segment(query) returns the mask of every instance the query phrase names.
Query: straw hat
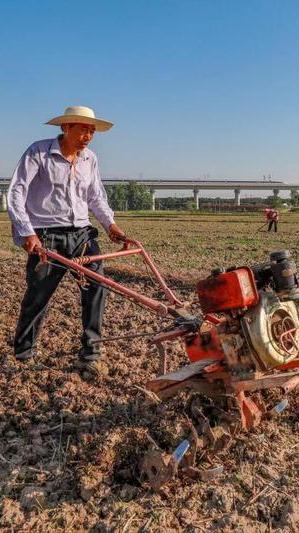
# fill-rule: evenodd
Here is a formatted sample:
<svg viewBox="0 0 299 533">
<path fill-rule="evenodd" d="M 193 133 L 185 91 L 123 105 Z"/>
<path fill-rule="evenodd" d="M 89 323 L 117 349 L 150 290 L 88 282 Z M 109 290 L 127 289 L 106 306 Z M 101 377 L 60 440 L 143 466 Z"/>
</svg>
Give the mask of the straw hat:
<svg viewBox="0 0 299 533">
<path fill-rule="evenodd" d="M 59 126 L 63 124 L 77 123 L 94 125 L 96 130 L 101 132 L 109 130 L 113 125 L 113 123 L 102 119 L 96 118 L 94 112 L 91 108 L 80 106 L 73 106 L 65 109 L 64 114 L 49 120 L 46 124 L 54 125 Z"/>
</svg>

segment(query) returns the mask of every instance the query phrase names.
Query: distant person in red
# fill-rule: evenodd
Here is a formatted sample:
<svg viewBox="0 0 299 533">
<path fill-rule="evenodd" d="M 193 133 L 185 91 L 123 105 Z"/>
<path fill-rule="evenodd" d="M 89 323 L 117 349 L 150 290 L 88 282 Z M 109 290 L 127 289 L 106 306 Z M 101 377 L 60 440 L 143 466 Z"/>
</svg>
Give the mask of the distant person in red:
<svg viewBox="0 0 299 533">
<path fill-rule="evenodd" d="M 268 208 L 266 209 L 265 210 L 265 215 L 268 222 L 268 232 L 270 232 L 272 228 L 273 226 L 274 228 L 274 232 L 277 232 L 278 226 L 279 213 L 277 209 L 273 208 Z"/>
</svg>

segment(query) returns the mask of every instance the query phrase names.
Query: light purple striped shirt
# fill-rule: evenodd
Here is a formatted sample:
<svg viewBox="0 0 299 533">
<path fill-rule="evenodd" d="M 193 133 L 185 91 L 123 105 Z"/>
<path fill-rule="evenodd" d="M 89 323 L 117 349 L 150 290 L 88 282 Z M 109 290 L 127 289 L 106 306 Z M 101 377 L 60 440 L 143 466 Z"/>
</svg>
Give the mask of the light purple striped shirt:
<svg viewBox="0 0 299 533">
<path fill-rule="evenodd" d="M 91 211 L 106 230 L 114 221 L 114 214 L 107 201 L 107 196 L 100 178 L 97 156 L 86 147 L 79 154 L 74 166 L 62 155 L 58 138 L 38 141 L 32 144 L 22 156 L 13 175 L 8 192 L 8 212 L 12 222 L 14 241 L 17 245 L 23 245 L 24 237 L 35 233 L 34 229 L 44 227 L 68 226 L 83 227 L 90 224 L 88 211 Z"/>
</svg>

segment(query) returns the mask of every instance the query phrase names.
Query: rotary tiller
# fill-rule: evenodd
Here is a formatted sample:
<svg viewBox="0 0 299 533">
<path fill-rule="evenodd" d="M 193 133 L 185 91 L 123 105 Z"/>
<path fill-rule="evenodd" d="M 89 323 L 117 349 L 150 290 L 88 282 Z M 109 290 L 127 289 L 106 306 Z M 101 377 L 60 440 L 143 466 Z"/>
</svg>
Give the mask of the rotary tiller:
<svg viewBox="0 0 299 533">
<path fill-rule="evenodd" d="M 157 346 L 161 358 L 163 371 L 160 375 L 146 384 L 147 389 L 162 399 L 167 399 L 185 388 L 199 393 L 191 404 L 191 417 L 196 427 L 188 420 L 190 438 L 183 441 L 171 455 L 165 455 L 156 449 L 146 456 L 141 466 L 142 474 L 153 488 L 158 488 L 172 477 L 179 465 L 189 475 L 199 475 L 203 479 L 218 473 L 219 468 L 201 472 L 194 468 L 196 451 L 199 445 L 204 448 L 208 446 L 217 450 L 229 444 L 236 421 L 225 410 L 218 408 L 218 426 L 211 427 L 207 415 L 209 409 L 205 409 L 210 400 L 210 412 L 225 401 L 230 407 L 234 404 L 238 409 L 240 422 L 244 430 L 249 430 L 259 424 L 266 408 L 261 399 L 253 400 L 247 393 L 272 388 L 280 388 L 284 395 L 280 403 L 272 408 L 272 413 L 278 413 L 287 406 L 287 393 L 299 385 L 299 284 L 296 266 L 287 250 L 270 253 L 269 261 L 250 267 L 244 266 L 213 270 L 210 276 L 198 282 L 197 287 L 200 308 L 198 317 L 188 314 L 187 308 L 169 288 L 150 257 L 138 241 L 126 239 L 122 249 L 113 253 L 68 259 L 51 250 L 39 250 L 43 261 L 55 261 L 76 272 L 82 283 L 86 280 L 93 280 L 144 306 L 159 315 L 173 317 L 173 326 L 153 336 L 150 342 Z M 139 254 L 150 268 L 166 297 L 165 301 L 161 302 L 139 293 L 89 269 L 88 263 L 127 256 Z M 174 372 L 167 373 L 165 344 L 179 338 L 183 341 L 190 363 Z"/>
</svg>

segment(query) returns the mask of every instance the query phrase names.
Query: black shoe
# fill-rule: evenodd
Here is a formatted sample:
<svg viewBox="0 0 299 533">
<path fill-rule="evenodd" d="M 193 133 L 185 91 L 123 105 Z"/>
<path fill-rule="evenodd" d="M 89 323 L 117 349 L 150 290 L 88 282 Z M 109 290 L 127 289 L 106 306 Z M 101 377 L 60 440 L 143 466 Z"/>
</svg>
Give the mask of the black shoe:
<svg viewBox="0 0 299 533">
<path fill-rule="evenodd" d="M 15 356 L 16 360 L 23 362 L 25 362 L 29 360 L 33 360 L 36 355 L 36 350 L 29 349 L 25 351 L 20 353 L 15 353 Z"/>
<path fill-rule="evenodd" d="M 86 361 L 95 361 L 101 358 L 101 353 L 98 347 L 95 348 L 95 347 L 92 348 L 83 346 L 79 351 L 78 355 L 79 357 L 79 359 Z"/>
</svg>

